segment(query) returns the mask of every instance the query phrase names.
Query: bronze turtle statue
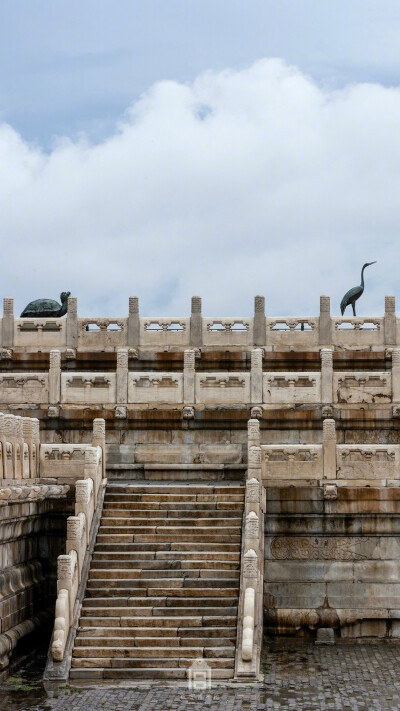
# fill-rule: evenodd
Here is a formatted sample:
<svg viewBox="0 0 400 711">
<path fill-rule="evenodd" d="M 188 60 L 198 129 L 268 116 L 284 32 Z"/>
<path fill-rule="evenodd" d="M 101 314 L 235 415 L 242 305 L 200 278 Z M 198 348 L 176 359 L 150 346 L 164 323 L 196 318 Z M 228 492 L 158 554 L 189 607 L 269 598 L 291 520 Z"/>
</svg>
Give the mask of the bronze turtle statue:
<svg viewBox="0 0 400 711">
<path fill-rule="evenodd" d="M 67 313 L 68 305 L 68 298 L 71 292 L 62 292 L 60 295 L 61 304 L 54 300 L 48 299 L 40 299 L 30 302 L 25 308 L 21 314 L 21 317 L 30 317 L 34 318 L 49 317 L 62 317 Z"/>
</svg>

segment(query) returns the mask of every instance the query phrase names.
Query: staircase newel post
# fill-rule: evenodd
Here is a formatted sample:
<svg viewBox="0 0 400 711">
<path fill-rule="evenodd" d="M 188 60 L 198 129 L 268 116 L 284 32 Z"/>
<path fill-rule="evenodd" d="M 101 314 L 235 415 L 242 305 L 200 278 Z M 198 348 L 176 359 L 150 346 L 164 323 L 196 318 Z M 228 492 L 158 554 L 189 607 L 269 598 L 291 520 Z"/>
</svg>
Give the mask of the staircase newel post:
<svg viewBox="0 0 400 711">
<path fill-rule="evenodd" d="M 106 452 L 105 429 L 105 420 L 102 418 L 95 418 L 93 421 L 93 426 L 92 445 L 95 447 L 100 446 L 102 450 L 102 475 L 104 479 L 106 475 Z"/>
</svg>

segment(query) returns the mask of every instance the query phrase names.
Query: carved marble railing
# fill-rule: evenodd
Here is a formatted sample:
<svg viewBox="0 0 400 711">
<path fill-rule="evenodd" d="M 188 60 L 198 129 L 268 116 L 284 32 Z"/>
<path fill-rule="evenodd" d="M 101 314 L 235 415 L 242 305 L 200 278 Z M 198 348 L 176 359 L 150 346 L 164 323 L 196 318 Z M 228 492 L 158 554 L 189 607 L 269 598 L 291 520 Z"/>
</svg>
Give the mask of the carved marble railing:
<svg viewBox="0 0 400 711">
<path fill-rule="evenodd" d="M 330 317 L 330 297 L 320 296 L 320 311 L 318 316 L 274 317 L 265 315 L 265 298 L 257 295 L 254 302 L 254 315 L 250 317 L 202 317 L 201 297 L 192 297 L 191 317 L 139 317 L 139 298 L 130 296 L 128 316 L 112 318 L 78 317 L 76 297 L 69 297 L 67 317 L 63 319 L 46 318 L 30 319 L 15 318 L 13 299 L 4 298 L 3 317 L 0 321 L 0 347 L 33 350 L 44 350 L 53 348 L 110 351 L 121 347 L 178 348 L 196 347 L 217 348 L 235 348 L 268 347 L 276 349 L 314 349 L 320 346 L 331 346 L 341 348 L 361 348 L 400 345 L 400 320 L 396 318 L 394 296 L 385 296 L 385 312 L 383 317 Z"/>
<path fill-rule="evenodd" d="M 105 460 L 105 427 L 103 419 L 94 419 L 93 426 L 92 444 L 42 444 L 40 447 L 40 478 L 77 479 L 84 477 L 88 466 L 87 453 L 95 447 L 100 447 L 101 453 L 102 467 L 105 471 L 104 458 Z"/>
<path fill-rule="evenodd" d="M 21 417 L 8 414 L 0 413 L 0 480 L 27 479 L 35 478 L 39 475 L 38 470 L 39 440 L 39 421 L 34 418 Z"/>
<path fill-rule="evenodd" d="M 45 485 L 41 484 L 36 485 L 32 485 L 0 487 L 0 506 L 4 506 L 17 503 L 27 503 L 46 500 L 44 499 L 59 499 L 65 496 L 70 487 L 67 485 Z"/>
<path fill-rule="evenodd" d="M 335 421 L 327 418 L 323 422 L 323 441 L 321 445 L 307 444 L 287 445 L 261 445 L 261 465 L 263 485 L 306 483 L 343 485 L 350 481 L 349 485 L 360 486 L 368 485 L 374 481 L 382 485 L 400 480 L 400 445 L 337 444 Z"/>
<path fill-rule="evenodd" d="M 284 406 L 337 404 L 346 405 L 400 403 L 400 348 L 394 347 L 388 350 L 387 355 L 392 357 L 392 369 L 385 371 L 333 371 L 333 348 L 320 348 L 321 367 L 319 371 L 263 371 L 263 348 L 251 348 L 250 371 L 207 372 L 196 369 L 196 357 L 202 357 L 196 349 L 185 349 L 184 354 L 183 372 L 159 371 L 129 371 L 129 348 L 117 348 L 117 363 L 115 372 L 95 372 L 62 371 L 61 350 L 51 349 L 49 371 L 40 373 L 0 373 L 0 406 L 47 403 L 49 407 L 48 415 L 52 417 L 59 415 L 59 405 L 95 405 L 107 407 L 134 405 L 244 405 Z"/>
<path fill-rule="evenodd" d="M 264 535 L 264 490 L 262 484 L 261 455 L 259 421 L 250 419 L 248 423 L 248 465 L 245 494 L 245 505 L 243 521 L 241 559 L 240 586 L 238 612 L 237 637 L 235 661 L 235 680 L 251 680 L 258 681 L 260 677 L 260 661 L 262 648 L 263 604 Z"/>
<path fill-rule="evenodd" d="M 84 567 L 86 561 L 86 575 L 88 567 L 87 559 L 94 513 L 98 505 L 100 488 L 104 487 L 103 454 L 101 446 L 89 447 L 85 450 L 84 478 L 76 481 L 75 498 L 75 515 L 67 518 L 67 529 L 66 554 L 59 556 L 57 572 L 57 598 L 53 638 L 51 648 L 53 660 L 57 662 L 62 662 L 68 637 L 73 623 L 77 620 L 79 607 L 78 591 L 80 583 L 84 583 L 83 576 Z"/>
</svg>

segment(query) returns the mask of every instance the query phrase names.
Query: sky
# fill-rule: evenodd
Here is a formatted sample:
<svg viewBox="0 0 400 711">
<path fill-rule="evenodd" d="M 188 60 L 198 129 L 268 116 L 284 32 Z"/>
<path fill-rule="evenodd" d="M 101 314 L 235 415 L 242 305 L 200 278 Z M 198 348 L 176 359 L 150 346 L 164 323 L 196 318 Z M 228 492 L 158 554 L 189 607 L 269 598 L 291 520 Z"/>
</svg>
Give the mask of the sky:
<svg viewBox="0 0 400 711">
<path fill-rule="evenodd" d="M 0 7 L 0 195 L 1 297 L 14 296 L 17 315 L 32 298 L 56 298 L 67 289 L 77 296 L 80 316 L 126 316 L 129 296 L 139 296 L 141 315 L 188 315 L 191 295 L 203 296 L 203 313 L 214 316 L 251 315 L 255 294 L 264 294 L 268 315 L 317 315 L 320 294 L 330 294 L 334 316 L 345 291 L 359 283 L 362 263 L 377 260 L 365 273 L 366 289 L 357 309 L 360 314 L 379 315 L 383 312 L 385 294 L 400 294 L 398 275 L 400 224 L 400 7 L 397 0 L 138 0 L 34 0 L 2 0 Z"/>
</svg>

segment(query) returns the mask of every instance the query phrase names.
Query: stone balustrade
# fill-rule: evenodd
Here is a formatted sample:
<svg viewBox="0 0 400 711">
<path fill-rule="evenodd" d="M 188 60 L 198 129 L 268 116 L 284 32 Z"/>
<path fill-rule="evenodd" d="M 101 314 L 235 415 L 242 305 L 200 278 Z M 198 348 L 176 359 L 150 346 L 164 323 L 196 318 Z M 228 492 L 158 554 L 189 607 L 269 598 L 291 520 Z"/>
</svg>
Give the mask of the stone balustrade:
<svg viewBox="0 0 400 711">
<path fill-rule="evenodd" d="M 3 317 L 0 321 L 0 347 L 33 350 L 45 350 L 50 348 L 110 351 L 123 347 L 176 348 L 198 347 L 215 348 L 248 348 L 260 346 L 275 349 L 311 349 L 326 345 L 349 348 L 366 347 L 375 347 L 400 344 L 399 323 L 395 313 L 395 301 L 393 296 L 385 296 L 385 312 L 383 317 L 330 317 L 330 297 L 320 296 L 320 312 L 318 316 L 276 317 L 265 316 L 265 297 L 255 296 L 254 317 L 202 317 L 201 297 L 192 297 L 191 317 L 140 317 L 138 297 L 130 297 L 128 317 L 105 318 L 101 317 L 78 317 L 76 297 L 69 297 L 67 318 L 15 318 L 13 299 L 4 298 Z"/>
<path fill-rule="evenodd" d="M 260 671 L 260 658 L 262 645 L 263 576 L 264 542 L 262 466 L 261 462 L 260 429 L 258 420 L 251 418 L 248 422 L 248 464 L 245 493 L 244 525 L 242 537 L 242 543 L 238 621 L 238 640 L 235 663 L 235 679 L 258 680 Z"/>
<path fill-rule="evenodd" d="M 335 421 L 327 418 L 323 422 L 323 445 L 298 444 L 294 445 L 261 445 L 261 470 L 264 485 L 299 485 L 306 484 L 325 485 L 329 482 L 337 485 L 363 486 L 367 485 L 382 486 L 400 485 L 400 445 L 337 444 Z"/>
<path fill-rule="evenodd" d="M 112 407 L 132 405 L 141 407 L 169 405 L 175 406 L 192 405 L 241 405 L 246 407 L 258 404 L 265 407 L 332 404 L 340 406 L 367 404 L 383 405 L 400 403 L 400 348 L 391 348 L 392 370 L 333 370 L 333 348 L 321 348 L 320 353 L 320 371 L 295 371 L 263 370 L 263 349 L 251 349 L 250 371 L 243 370 L 210 372 L 196 369 L 196 349 L 188 349 L 184 351 L 183 371 L 129 371 L 129 350 L 117 349 L 117 363 L 115 372 L 99 372 L 61 371 L 61 352 L 53 348 L 50 352 L 50 364 L 48 372 L 38 373 L 0 373 L 0 406 L 31 404 L 46 404 L 52 409 L 61 406 L 91 406 Z"/>
<path fill-rule="evenodd" d="M 0 480 L 29 479 L 36 478 L 38 475 L 39 436 L 39 421 L 34 418 L 23 417 L 0 413 Z"/>
<path fill-rule="evenodd" d="M 88 444 L 42 444 L 40 447 L 40 477 L 45 478 L 68 479 L 77 479 L 84 478 L 87 471 L 94 468 L 97 472 L 90 474 L 94 478 L 96 493 L 96 497 L 100 481 L 104 473 L 105 445 L 105 432 L 103 426 L 104 420 L 100 419 L 95 419 L 93 423 L 92 445 Z M 99 462 L 96 460 L 99 456 Z"/>
<path fill-rule="evenodd" d="M 66 555 L 58 556 L 57 581 L 57 596 L 52 651 L 53 660 L 59 662 L 63 661 L 65 649 L 70 628 L 76 615 L 78 588 L 81 581 L 85 560 L 90 540 L 90 533 L 103 476 L 103 452 L 100 446 L 84 448 L 84 460 L 83 479 L 76 480 L 75 497 L 75 515 L 68 518 L 67 523 Z M 99 435 L 101 422 L 97 421 L 95 435 Z"/>
</svg>

